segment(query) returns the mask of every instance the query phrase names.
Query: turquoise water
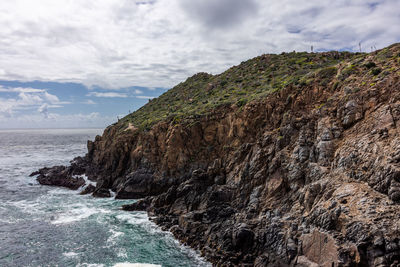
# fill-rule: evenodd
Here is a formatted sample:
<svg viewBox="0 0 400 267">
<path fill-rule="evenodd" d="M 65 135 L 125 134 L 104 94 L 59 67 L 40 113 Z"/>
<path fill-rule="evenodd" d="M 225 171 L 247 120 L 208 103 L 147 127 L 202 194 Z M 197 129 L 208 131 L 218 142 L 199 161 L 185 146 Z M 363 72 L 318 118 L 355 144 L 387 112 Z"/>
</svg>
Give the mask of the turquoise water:
<svg viewBox="0 0 400 267">
<path fill-rule="evenodd" d="M 170 233 L 162 231 L 150 221 L 145 212 L 127 212 L 120 210 L 120 205 L 132 202 L 128 200 L 100 199 L 77 195 L 76 191 L 60 188 L 41 186 L 29 174 L 40 167 L 65 164 L 75 156 L 84 155 L 86 151 L 86 140 L 91 139 L 102 131 L 94 129 L 76 130 L 0 130 L 0 266 L 114 266 L 120 263 L 145 263 L 166 266 L 211 266 L 194 251 L 179 244 Z"/>
</svg>

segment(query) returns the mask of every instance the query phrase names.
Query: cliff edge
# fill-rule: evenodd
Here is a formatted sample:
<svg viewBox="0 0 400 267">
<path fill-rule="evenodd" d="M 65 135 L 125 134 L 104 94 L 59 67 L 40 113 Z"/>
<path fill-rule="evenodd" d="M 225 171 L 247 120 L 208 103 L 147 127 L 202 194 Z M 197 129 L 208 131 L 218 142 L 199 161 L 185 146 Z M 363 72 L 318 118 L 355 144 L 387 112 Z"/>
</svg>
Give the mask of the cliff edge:
<svg viewBox="0 0 400 267">
<path fill-rule="evenodd" d="M 79 175 L 84 174 L 97 183 L 96 187 L 86 188 L 84 193 L 91 193 L 98 197 L 110 196 L 110 190 L 116 192 L 116 198 L 139 199 L 136 203 L 122 207 L 127 210 L 146 210 L 157 224 L 170 231 L 181 241 L 198 250 L 216 266 L 400 266 L 400 43 L 369 54 L 341 52 L 311 53 L 284 53 L 280 55 L 265 55 L 249 60 L 218 75 L 197 74 L 108 128 L 93 141 L 88 141 L 87 156 L 74 159 L 68 167 L 59 166 L 38 170 L 38 181 L 44 184 L 64 186 L 75 189 L 86 183 Z"/>
</svg>

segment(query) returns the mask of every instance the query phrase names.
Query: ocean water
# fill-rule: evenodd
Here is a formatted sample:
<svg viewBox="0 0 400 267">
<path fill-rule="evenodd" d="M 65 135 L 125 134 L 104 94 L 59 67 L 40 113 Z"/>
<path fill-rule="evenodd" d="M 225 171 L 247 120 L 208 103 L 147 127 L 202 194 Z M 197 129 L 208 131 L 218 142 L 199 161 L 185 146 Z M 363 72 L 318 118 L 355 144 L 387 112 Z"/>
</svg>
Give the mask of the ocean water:
<svg viewBox="0 0 400 267">
<path fill-rule="evenodd" d="M 170 233 L 162 231 L 150 221 L 145 212 L 127 212 L 120 210 L 120 205 L 133 202 L 128 200 L 98 199 L 87 196 L 79 196 L 77 192 L 66 189 L 39 185 L 29 174 L 41 167 L 66 164 L 73 158 L 86 153 L 86 141 L 101 133 L 101 129 L 80 129 L 52 130 L 0 130 L 0 266 L 92 266 L 211 266 L 194 251 L 179 244 Z"/>
</svg>

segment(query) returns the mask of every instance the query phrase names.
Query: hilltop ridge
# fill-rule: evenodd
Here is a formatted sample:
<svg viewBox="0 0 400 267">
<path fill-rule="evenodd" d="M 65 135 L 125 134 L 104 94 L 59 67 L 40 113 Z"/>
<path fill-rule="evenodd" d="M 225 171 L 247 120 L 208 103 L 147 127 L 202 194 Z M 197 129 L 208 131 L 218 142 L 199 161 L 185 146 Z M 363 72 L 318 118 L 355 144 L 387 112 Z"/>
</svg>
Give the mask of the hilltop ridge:
<svg viewBox="0 0 400 267">
<path fill-rule="evenodd" d="M 240 107 L 253 100 L 262 98 L 269 94 L 280 90 L 288 86 L 304 86 L 312 82 L 316 76 L 322 76 L 326 80 L 337 73 L 337 64 L 346 59 L 353 59 L 362 58 L 365 54 L 360 53 L 338 52 L 310 53 L 302 52 L 293 52 L 278 54 L 267 54 L 259 56 L 232 67 L 221 74 L 215 75 L 204 73 L 198 73 L 177 85 L 159 97 L 152 100 L 137 111 L 123 118 L 120 123 L 125 126 L 128 121 L 140 128 L 147 129 L 161 120 L 179 120 L 206 115 L 213 109 L 228 105 L 235 104 Z"/>
</svg>

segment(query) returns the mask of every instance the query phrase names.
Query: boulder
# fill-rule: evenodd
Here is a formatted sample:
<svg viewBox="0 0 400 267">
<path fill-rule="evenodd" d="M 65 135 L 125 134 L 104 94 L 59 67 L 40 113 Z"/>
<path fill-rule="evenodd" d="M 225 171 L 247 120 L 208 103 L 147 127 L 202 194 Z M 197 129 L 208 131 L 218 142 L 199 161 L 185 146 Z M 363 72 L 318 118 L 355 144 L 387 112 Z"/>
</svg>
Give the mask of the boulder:
<svg viewBox="0 0 400 267">
<path fill-rule="evenodd" d="M 76 190 L 81 187 L 85 184 L 85 180 L 81 177 L 74 177 L 70 172 L 68 167 L 62 166 L 57 166 L 50 168 L 43 168 L 38 171 L 31 174 L 31 176 L 38 175 L 37 180 L 40 184 L 45 185 L 65 187 L 74 190 Z"/>
</svg>

